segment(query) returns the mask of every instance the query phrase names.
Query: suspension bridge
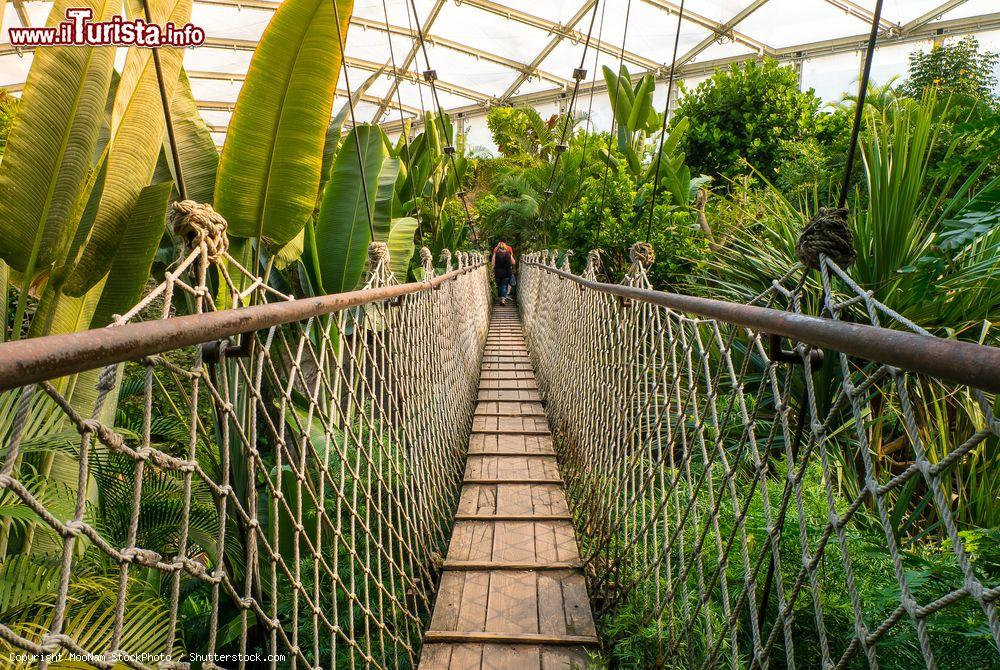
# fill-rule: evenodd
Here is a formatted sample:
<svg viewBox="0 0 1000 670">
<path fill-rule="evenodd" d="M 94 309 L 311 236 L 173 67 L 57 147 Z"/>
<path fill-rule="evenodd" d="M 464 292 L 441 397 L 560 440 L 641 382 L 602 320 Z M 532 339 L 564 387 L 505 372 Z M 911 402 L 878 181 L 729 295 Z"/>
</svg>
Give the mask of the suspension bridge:
<svg viewBox="0 0 1000 670">
<path fill-rule="evenodd" d="M 579 277 L 554 253 L 528 255 L 520 272 L 518 308 L 492 306 L 484 257 L 469 253 L 443 257 L 440 269 L 424 252 L 424 281 L 398 285 L 389 270 L 386 248 L 373 244 L 367 285 L 354 292 L 295 301 L 258 281 L 246 283 L 249 307 L 216 309 L 205 282 L 214 258 L 204 241 L 132 310 L 105 329 L 0 344 L 0 399 L 16 408 L 0 476 L 0 491 L 35 514 L 58 547 L 58 597 L 49 616 L 35 622 L 0 622 L 2 643 L 48 668 L 73 653 L 97 667 L 187 667 L 190 630 L 181 630 L 180 595 L 195 583 L 209 584 L 203 667 L 585 668 L 616 633 L 598 630 L 601 617 L 627 607 L 655 651 L 654 664 L 667 667 L 793 667 L 806 651 L 826 667 L 875 666 L 905 635 L 929 667 L 936 667 L 934 618 L 960 612 L 970 628 L 1000 644 L 999 584 L 986 580 L 953 517 L 949 472 L 979 445 L 1000 435 L 993 396 L 1000 388 L 1000 349 L 932 337 L 859 290 L 845 271 L 823 256 L 824 317 L 802 315 L 803 269 L 792 270 L 750 305 L 652 291 L 640 252 L 620 286 L 598 282 L 596 251 Z M 949 581 L 929 587 L 914 576 L 919 563 L 893 500 L 911 487 L 926 491 L 923 520 L 939 529 L 955 568 Z M 111 643 L 95 649 L 89 631 L 64 627 L 89 605 L 84 575 L 95 556 L 117 567 L 119 578 L 103 622 Z M 133 646 L 139 586 L 154 578 L 171 591 L 155 661 Z M 70 506 L 57 506 L 28 468 L 39 446 L 55 442 L 77 475 Z M 982 421 L 948 427 L 928 420 L 921 397 L 933 390 L 975 398 Z M 127 514 L 116 529 L 95 520 L 95 483 L 113 462 L 126 485 Z M 887 602 L 862 599 L 851 565 L 872 559 L 862 533 L 880 538 Z M 149 549 L 149 524 L 166 485 L 182 501 L 169 555 Z M 140 431 L 120 429 L 105 408 L 126 377 L 139 380 Z M 870 440 L 881 439 L 890 414 L 907 447 L 894 469 L 874 461 Z M 185 421 L 184 440 L 168 443 L 158 432 L 156 416 L 168 406 Z M 845 487 L 838 452 L 855 443 L 862 486 Z M 833 589 L 853 604 L 850 622 L 824 616 Z M 797 634 L 796 619 L 815 619 L 814 640 Z"/>
</svg>

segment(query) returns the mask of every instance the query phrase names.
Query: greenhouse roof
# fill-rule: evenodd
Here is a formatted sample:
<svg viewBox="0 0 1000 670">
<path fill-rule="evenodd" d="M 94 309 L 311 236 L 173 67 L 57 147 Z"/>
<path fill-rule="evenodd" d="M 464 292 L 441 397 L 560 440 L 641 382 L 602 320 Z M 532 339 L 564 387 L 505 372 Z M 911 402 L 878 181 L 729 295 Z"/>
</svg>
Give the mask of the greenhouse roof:
<svg viewBox="0 0 1000 670">
<path fill-rule="evenodd" d="M 582 95 L 604 88 L 601 65 L 617 68 L 620 58 L 632 74 L 651 72 L 661 79 L 669 75 L 680 0 L 506 0 L 356 0 L 347 42 L 346 68 L 339 82 L 341 97 L 369 82 L 355 110 L 357 121 L 377 121 L 393 128 L 436 107 L 421 72 L 436 69 L 439 107 L 472 117 L 497 104 L 525 104 L 540 107 L 565 100 L 573 85 L 573 70 L 579 66 L 589 31 Z M 731 62 L 767 56 L 805 68 L 817 63 L 840 70 L 839 80 L 852 79 L 873 18 L 875 0 L 686 0 L 679 38 L 676 77 L 694 82 Z M 186 53 L 185 64 L 203 115 L 221 142 L 256 44 L 279 2 L 264 0 L 194 0 L 192 22 L 206 30 L 206 44 Z M 996 0 L 885 0 L 881 23 L 880 50 L 897 45 L 912 45 L 949 35 L 1000 30 L 1000 8 Z M 9 44 L 6 27 L 43 25 L 53 3 L 28 0 L 9 0 L 5 6 L 0 44 L 0 86 L 18 91 L 26 79 L 32 53 Z M 426 58 L 418 43 L 418 25 L 426 44 Z"/>
</svg>

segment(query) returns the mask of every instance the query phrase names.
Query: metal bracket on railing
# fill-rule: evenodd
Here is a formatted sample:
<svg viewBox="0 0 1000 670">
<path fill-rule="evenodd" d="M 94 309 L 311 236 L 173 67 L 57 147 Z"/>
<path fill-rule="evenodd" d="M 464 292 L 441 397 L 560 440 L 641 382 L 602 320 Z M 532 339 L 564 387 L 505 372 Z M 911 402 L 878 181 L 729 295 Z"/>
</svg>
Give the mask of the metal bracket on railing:
<svg viewBox="0 0 1000 670">
<path fill-rule="evenodd" d="M 768 334 L 769 351 L 768 356 L 773 361 L 798 365 L 803 364 L 803 358 L 796 352 L 792 350 L 785 350 L 782 346 L 782 336 L 775 334 Z M 820 366 L 824 359 L 824 353 L 821 349 L 813 348 L 808 348 L 808 356 L 811 368 L 815 368 Z"/>
<path fill-rule="evenodd" d="M 225 350 L 226 358 L 249 357 L 253 349 L 253 345 L 255 338 L 255 332 L 246 332 L 241 334 L 239 344 L 235 344 L 229 339 L 206 342 L 201 345 L 203 363 L 216 364 L 221 361 L 223 350 L 223 343 L 226 343 Z"/>
</svg>

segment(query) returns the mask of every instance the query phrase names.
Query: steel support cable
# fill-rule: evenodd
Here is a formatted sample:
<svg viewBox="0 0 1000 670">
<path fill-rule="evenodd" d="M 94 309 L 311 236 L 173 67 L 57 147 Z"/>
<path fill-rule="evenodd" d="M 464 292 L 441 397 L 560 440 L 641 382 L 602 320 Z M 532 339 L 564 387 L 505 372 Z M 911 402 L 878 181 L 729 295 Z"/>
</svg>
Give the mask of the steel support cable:
<svg viewBox="0 0 1000 670">
<path fill-rule="evenodd" d="M 591 135 L 593 103 L 595 95 L 595 87 L 592 86 L 589 92 L 586 119 L 585 136 L 582 151 L 582 156 L 578 174 L 579 185 L 577 191 L 577 197 L 582 190 L 584 178 L 585 167 L 587 163 L 587 151 Z M 600 43 L 603 38 L 603 31 L 605 12 L 607 5 L 605 2 L 601 9 L 601 17 L 598 26 L 598 42 Z M 593 65 L 593 71 L 596 73 L 599 63 L 600 51 L 595 49 Z"/>
<path fill-rule="evenodd" d="M 441 128 L 442 134 L 446 142 L 455 142 L 455 137 L 449 138 L 444 117 L 445 113 L 440 103 L 435 82 L 437 77 L 436 71 L 431 68 L 428 52 L 426 46 L 424 33 L 420 22 L 415 0 L 408 0 L 408 5 L 412 7 L 413 13 L 413 20 L 415 24 L 419 45 L 424 58 L 426 69 L 424 77 L 430 87 L 433 101 Z M 448 156 L 458 191 L 466 216 L 466 221 L 474 235 L 476 230 L 462 184 L 458 174 L 455 156 L 456 147 L 450 144 L 445 146 L 445 152 Z"/>
<path fill-rule="evenodd" d="M 652 194 L 645 238 L 645 243 L 649 243 L 659 188 L 659 179 L 661 163 L 665 159 L 662 154 L 667 128 L 668 119 L 674 86 L 676 63 L 678 53 L 679 39 L 684 12 L 685 0 L 681 0 L 677 17 L 677 23 L 672 58 L 667 86 L 666 98 L 661 126 L 658 150 L 654 158 L 656 162 L 654 170 Z"/>
<path fill-rule="evenodd" d="M 542 225 L 549 201 L 552 195 L 555 176 L 562 153 L 567 149 L 567 136 L 572 123 L 573 110 L 582 80 L 586 76 L 585 63 L 600 0 L 596 0 L 594 5 L 583 46 L 579 66 L 574 72 L 574 83 L 567 111 L 560 134 L 560 138 L 552 164 L 546 188 L 543 194 L 543 202 L 536 221 L 536 233 L 538 227 Z"/>
<path fill-rule="evenodd" d="M 851 175 L 863 119 L 863 112 L 866 100 L 873 58 L 879 31 L 883 0 L 877 0 L 873 15 L 869 37 L 866 49 L 855 112 L 853 120 L 852 131 L 847 153 L 845 169 L 837 207 L 842 208 L 846 206 L 850 187 Z"/>
<path fill-rule="evenodd" d="M 620 85 L 615 88 L 612 98 L 611 125 L 609 132 L 607 152 L 608 152 L 608 160 L 605 165 L 600 200 L 600 211 L 602 215 L 598 217 L 597 239 L 599 240 L 603 221 L 603 213 L 605 208 L 607 187 L 611 163 L 612 151 L 616 130 L 617 117 L 616 113 L 621 89 Z M 618 61 L 616 76 L 620 77 L 624 61 L 624 56 L 626 49 L 631 6 L 632 0 L 627 0 L 622 38 L 622 46 Z M 632 85 L 629 80 L 628 85 Z"/>
<path fill-rule="evenodd" d="M 355 148 L 361 177 L 362 195 L 366 205 L 365 209 L 371 241 L 375 241 L 375 234 L 373 212 L 374 203 L 370 199 L 365 171 L 365 157 L 362 153 L 360 138 L 357 132 L 357 125 L 352 91 L 350 85 L 348 68 L 346 64 L 346 55 L 344 38 L 341 32 L 341 22 L 339 14 L 338 0 L 329 0 L 333 6 L 338 47 L 341 54 L 341 67 L 343 74 L 353 132 L 355 140 Z M 394 76 L 399 76 L 394 70 Z"/>
<path fill-rule="evenodd" d="M 406 127 L 400 88 L 397 83 L 395 90 L 399 111 L 401 134 L 403 141 L 406 158 L 408 166 L 411 159 L 410 140 Z M 398 73 L 392 40 L 386 0 L 382 0 L 383 11 L 386 29 L 386 35 L 390 56 L 390 61 L 393 72 L 399 82 Z M 420 209 L 419 199 L 415 199 L 415 206 L 419 240 L 423 241 L 423 224 Z M 420 99 L 421 112 L 424 112 L 422 93 Z M 409 21 L 409 4 L 407 4 L 407 15 Z"/>
</svg>

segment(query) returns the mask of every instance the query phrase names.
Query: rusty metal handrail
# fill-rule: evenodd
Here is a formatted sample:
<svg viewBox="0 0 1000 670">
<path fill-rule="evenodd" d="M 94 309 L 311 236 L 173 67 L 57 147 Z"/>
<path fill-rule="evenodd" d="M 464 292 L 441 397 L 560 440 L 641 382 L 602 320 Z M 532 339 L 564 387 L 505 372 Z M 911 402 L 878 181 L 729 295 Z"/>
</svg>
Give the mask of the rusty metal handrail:
<svg viewBox="0 0 1000 670">
<path fill-rule="evenodd" d="M 424 281 L 260 305 L 204 313 L 9 342 L 0 344 L 0 392 L 43 381 L 182 348 L 333 313 L 361 305 L 396 298 L 437 288 L 442 284 L 481 267 L 481 262 Z"/>
<path fill-rule="evenodd" d="M 867 325 L 809 316 L 769 308 L 593 281 L 553 267 L 525 259 L 524 263 L 540 268 L 593 290 L 627 299 L 637 300 L 758 331 L 790 338 L 814 347 L 832 350 L 909 371 L 933 376 L 995 393 L 1000 392 L 1000 348 Z"/>
</svg>

